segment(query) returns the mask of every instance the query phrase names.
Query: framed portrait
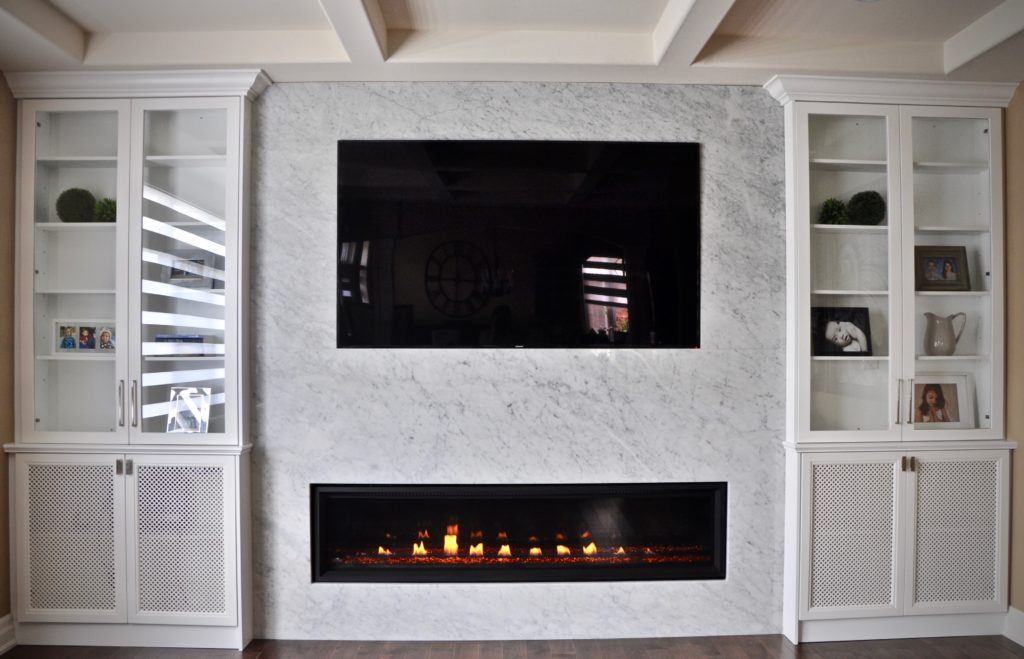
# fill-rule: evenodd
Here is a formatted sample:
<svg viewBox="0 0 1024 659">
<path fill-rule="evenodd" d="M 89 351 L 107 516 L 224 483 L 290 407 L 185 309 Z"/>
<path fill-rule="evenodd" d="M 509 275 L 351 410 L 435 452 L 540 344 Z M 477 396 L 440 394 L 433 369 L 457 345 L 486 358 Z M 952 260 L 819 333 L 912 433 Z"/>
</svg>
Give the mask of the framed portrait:
<svg viewBox="0 0 1024 659">
<path fill-rule="evenodd" d="M 869 314 L 867 307 L 811 307 L 812 356 L 872 356 L 872 347 Z"/>
<path fill-rule="evenodd" d="M 916 291 L 970 291 L 969 269 L 965 246 L 915 246 L 915 257 Z"/>
<path fill-rule="evenodd" d="M 974 418 L 973 397 L 968 376 L 964 374 L 938 375 L 927 374 L 918 376 L 913 382 L 912 418 L 915 429 L 969 429 L 975 427 Z"/>
<path fill-rule="evenodd" d="M 211 268 L 211 262 L 212 256 L 204 252 L 198 251 L 176 256 L 171 265 L 164 267 L 164 279 L 166 283 L 193 288 L 212 288 L 213 278 L 209 276 Z"/>
<path fill-rule="evenodd" d="M 96 334 L 96 350 L 103 352 L 114 352 L 116 344 L 116 333 L 113 325 L 102 325 L 97 327 Z"/>
<path fill-rule="evenodd" d="M 53 321 L 53 353 L 113 352 L 116 339 L 115 324 L 110 320 L 61 319 Z"/>
<path fill-rule="evenodd" d="M 79 332 L 77 323 L 70 321 L 55 321 L 54 326 L 54 353 L 65 353 L 76 352 L 78 349 L 78 340 Z"/>
</svg>

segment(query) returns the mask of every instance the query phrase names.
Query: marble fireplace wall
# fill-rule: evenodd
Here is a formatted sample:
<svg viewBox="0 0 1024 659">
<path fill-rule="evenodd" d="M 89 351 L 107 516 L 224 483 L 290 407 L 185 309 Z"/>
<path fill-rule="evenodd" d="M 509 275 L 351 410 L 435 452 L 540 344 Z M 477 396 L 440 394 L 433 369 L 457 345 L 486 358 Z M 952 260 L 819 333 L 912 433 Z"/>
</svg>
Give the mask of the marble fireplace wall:
<svg viewBox="0 0 1024 659">
<path fill-rule="evenodd" d="M 255 621 L 257 636 L 272 638 L 462 639 L 672 636 L 777 632 L 780 620 L 783 474 L 781 444 L 784 432 L 785 254 L 783 111 L 764 91 L 753 87 L 527 83 L 297 83 L 272 86 L 255 104 L 251 284 Z M 340 350 L 335 348 L 336 144 L 337 139 L 429 139 L 663 140 L 700 142 L 702 151 L 701 348 L 696 350 Z M 309 559 L 309 485 L 313 483 L 537 483 L 719 480 L 729 483 L 727 580 L 683 582 L 462 584 L 311 584 Z"/>
</svg>

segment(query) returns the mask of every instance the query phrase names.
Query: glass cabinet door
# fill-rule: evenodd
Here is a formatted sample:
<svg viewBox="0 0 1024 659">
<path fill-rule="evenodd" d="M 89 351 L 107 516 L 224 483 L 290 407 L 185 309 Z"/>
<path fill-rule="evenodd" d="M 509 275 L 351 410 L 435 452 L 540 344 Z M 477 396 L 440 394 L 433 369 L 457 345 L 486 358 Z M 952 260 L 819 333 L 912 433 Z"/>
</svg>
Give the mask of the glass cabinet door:
<svg viewBox="0 0 1024 659">
<path fill-rule="evenodd" d="M 31 234 L 22 239 L 21 263 L 31 265 L 31 295 L 24 298 L 31 308 L 22 310 L 32 329 L 25 328 L 21 354 L 31 359 L 32 381 L 23 402 L 25 436 L 36 441 L 125 441 L 123 389 L 127 375 L 126 356 L 122 351 L 127 325 L 126 306 L 123 299 L 127 260 L 128 139 L 129 113 L 126 101 L 26 101 L 23 106 L 23 140 L 22 224 Z"/>
<path fill-rule="evenodd" d="M 807 168 L 806 189 L 797 190 L 800 209 L 797 232 L 810 257 L 807 271 L 798 275 L 801 299 L 809 301 L 800 320 L 800 335 L 807 339 L 801 347 L 800 364 L 809 377 L 801 378 L 802 423 L 816 440 L 898 440 L 897 410 L 898 376 L 893 369 L 900 346 L 892 320 L 899 307 L 899 290 L 892 257 L 898 240 L 900 211 L 899 196 L 896 138 L 899 119 L 894 110 L 885 107 L 829 104 L 802 104 L 797 111 L 806 114 L 798 124 L 807 127 L 799 153 L 806 161 L 796 165 Z"/>
<path fill-rule="evenodd" d="M 137 253 L 139 278 L 133 282 L 133 321 L 138 322 L 139 340 L 134 346 L 139 360 L 131 383 L 131 410 L 132 440 L 177 443 L 218 443 L 234 441 L 232 420 L 235 355 L 232 337 L 235 329 L 234 274 L 237 249 L 238 181 L 237 111 L 229 102 L 207 99 L 196 101 L 135 101 L 133 125 L 135 143 L 141 145 L 141 179 L 132 192 L 139 205 Z"/>
<path fill-rule="evenodd" d="M 904 314 L 908 415 L 913 433 L 922 433 L 921 439 L 966 438 L 992 432 L 996 418 L 1001 419 L 1002 391 L 995 391 L 994 383 L 1002 382 L 1002 300 L 992 292 L 1002 290 L 1001 163 L 991 144 L 1001 143 L 999 110 L 947 108 L 902 108 L 903 178 L 914 187 L 904 195 L 906 231 L 912 231 L 913 240 L 904 240 L 905 288 L 907 295 Z"/>
</svg>

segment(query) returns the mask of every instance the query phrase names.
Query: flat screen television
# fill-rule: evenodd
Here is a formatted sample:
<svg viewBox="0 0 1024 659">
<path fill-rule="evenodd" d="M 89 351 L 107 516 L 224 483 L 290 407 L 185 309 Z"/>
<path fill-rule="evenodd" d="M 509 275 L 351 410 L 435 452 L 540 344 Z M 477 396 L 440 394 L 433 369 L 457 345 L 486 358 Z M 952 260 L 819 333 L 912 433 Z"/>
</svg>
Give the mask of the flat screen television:
<svg viewBox="0 0 1024 659">
<path fill-rule="evenodd" d="M 689 143 L 546 141 L 344 141 L 338 143 L 337 347 L 697 348 L 700 340 L 700 145 Z"/>
</svg>

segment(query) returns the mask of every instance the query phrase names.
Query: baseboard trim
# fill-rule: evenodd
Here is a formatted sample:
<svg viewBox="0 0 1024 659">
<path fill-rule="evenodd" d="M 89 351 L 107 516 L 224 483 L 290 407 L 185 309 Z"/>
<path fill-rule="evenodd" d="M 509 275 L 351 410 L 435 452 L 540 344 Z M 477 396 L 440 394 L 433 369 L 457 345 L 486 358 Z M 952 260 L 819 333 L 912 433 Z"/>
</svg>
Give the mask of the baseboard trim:
<svg viewBox="0 0 1024 659">
<path fill-rule="evenodd" d="M 1018 644 L 1024 646 L 1024 612 L 1011 606 L 1007 611 L 1003 635 Z"/>
<path fill-rule="evenodd" d="M 982 613 L 978 614 L 948 614 L 832 620 L 803 621 L 800 625 L 800 643 L 883 639 L 989 635 L 1003 635 L 1007 624 L 1007 615 L 1003 613 Z"/>
<path fill-rule="evenodd" d="M 15 647 L 16 641 L 15 629 L 11 613 L 0 618 L 0 655 Z"/>
<path fill-rule="evenodd" d="M 27 645 L 111 646 L 148 647 L 243 649 L 244 644 L 240 627 L 133 624 L 45 623 L 17 623 L 16 628 L 16 639 L 18 644 Z"/>
</svg>

